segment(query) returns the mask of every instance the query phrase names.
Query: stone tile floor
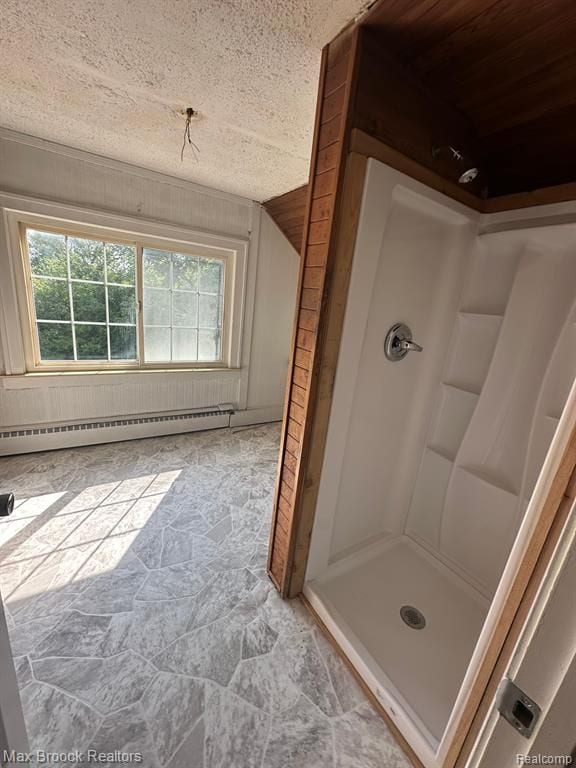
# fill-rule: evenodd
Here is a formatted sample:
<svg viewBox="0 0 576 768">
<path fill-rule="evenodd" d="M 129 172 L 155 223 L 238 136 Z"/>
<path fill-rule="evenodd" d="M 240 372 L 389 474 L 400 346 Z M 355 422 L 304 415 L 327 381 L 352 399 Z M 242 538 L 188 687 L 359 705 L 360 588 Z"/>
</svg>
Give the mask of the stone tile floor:
<svg viewBox="0 0 576 768">
<path fill-rule="evenodd" d="M 17 495 L 18 505 L 12 517 L 0 521 L 0 579 L 31 748 L 55 751 L 85 750 L 141 752 L 143 768 L 405 768 L 409 765 L 388 731 L 299 601 L 282 602 L 267 578 L 265 567 L 279 439 L 279 425 L 235 431 L 219 430 L 0 459 L 0 483 Z"/>
</svg>

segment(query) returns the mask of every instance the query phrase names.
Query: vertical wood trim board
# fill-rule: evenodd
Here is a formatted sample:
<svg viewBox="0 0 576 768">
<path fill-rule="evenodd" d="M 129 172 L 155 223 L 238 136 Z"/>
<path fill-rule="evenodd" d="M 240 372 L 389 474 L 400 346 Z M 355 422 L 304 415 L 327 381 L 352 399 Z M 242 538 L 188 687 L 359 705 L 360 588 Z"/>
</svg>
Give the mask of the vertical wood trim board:
<svg viewBox="0 0 576 768">
<path fill-rule="evenodd" d="M 291 596 L 301 591 L 302 563 L 294 574 L 295 554 L 305 549 L 307 557 L 308 543 L 302 538 L 310 535 L 311 523 L 301 526 L 305 494 L 308 508 L 311 497 L 315 499 L 319 469 L 310 477 L 309 460 L 318 386 L 321 379 L 323 355 L 326 339 L 326 318 L 330 295 L 331 276 L 334 269 L 335 233 L 343 175 L 339 171 L 347 149 L 349 130 L 349 107 L 353 93 L 358 28 L 346 30 L 323 50 L 305 224 L 302 244 L 300 278 L 290 371 L 286 399 L 281 451 L 268 564 L 268 573 L 283 596 Z"/>
<path fill-rule="evenodd" d="M 306 468 L 301 471 L 303 482 L 296 506 L 298 513 L 298 526 L 294 540 L 289 592 L 291 596 L 298 595 L 303 588 L 328 429 L 334 385 L 351 272 L 367 162 L 366 157 L 352 153 L 347 155 L 342 188 L 339 198 L 339 216 L 334 225 L 335 247 L 327 280 L 326 300 L 323 304 L 321 346 L 317 351 L 317 375 L 307 414 L 308 442 L 306 448 Z"/>
<path fill-rule="evenodd" d="M 299 326 L 303 325 L 301 303 L 302 287 L 305 265 L 306 244 L 308 235 L 308 226 L 312 201 L 312 190 L 316 167 L 314 161 L 317 155 L 318 138 L 321 114 L 321 106 L 327 67 L 327 46 L 322 51 L 312 152 L 307 193 L 306 212 L 300 254 L 299 282 L 291 345 L 291 351 L 285 395 L 281 441 L 276 479 L 275 497 L 269 544 L 267 570 L 270 577 L 278 590 L 283 593 L 283 581 L 285 577 L 292 516 L 292 498 L 286 495 L 286 489 L 283 485 L 283 468 L 286 463 L 295 473 L 299 467 L 300 445 L 298 438 L 289 433 L 288 428 L 290 405 L 294 391 L 299 393 L 295 401 L 305 407 L 307 401 L 307 378 L 295 365 L 296 340 Z M 315 327 L 313 314 L 308 324 L 309 332 L 314 332 Z"/>
</svg>

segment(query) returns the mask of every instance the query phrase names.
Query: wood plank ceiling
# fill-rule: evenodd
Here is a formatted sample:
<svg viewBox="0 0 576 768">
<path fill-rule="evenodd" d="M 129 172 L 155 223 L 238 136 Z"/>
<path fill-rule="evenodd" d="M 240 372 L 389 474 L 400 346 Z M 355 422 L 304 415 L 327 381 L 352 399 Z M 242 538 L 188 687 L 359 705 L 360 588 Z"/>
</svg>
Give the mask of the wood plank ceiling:
<svg viewBox="0 0 576 768">
<path fill-rule="evenodd" d="M 271 199 L 263 204 L 265 209 L 273 219 L 284 234 L 296 250 L 300 253 L 302 240 L 306 206 L 307 184 L 282 195 Z"/>
<path fill-rule="evenodd" d="M 573 0 L 386 0 L 377 4 L 366 17 L 365 24 L 375 30 L 381 43 L 435 95 L 459 111 L 470 120 L 476 135 L 478 160 L 490 197 L 576 181 L 576 150 L 574 145 L 576 122 L 576 4 Z"/>
<path fill-rule="evenodd" d="M 450 109 L 471 126 L 473 151 L 465 140 L 465 148 L 481 171 L 477 181 L 465 189 L 479 196 L 493 198 L 576 182 L 576 2 L 572 0 L 380 0 L 365 17 L 361 25 L 373 31 L 375 44 L 390 63 L 386 65 L 386 86 L 370 77 L 363 82 L 372 99 L 383 99 L 383 88 L 389 96 L 382 102 L 380 131 L 369 125 L 367 131 L 434 170 L 434 164 L 411 151 L 410 142 L 394 115 L 394 106 L 402 101 L 402 85 L 393 88 L 398 63 L 423 90 L 423 96 L 413 108 L 438 100 L 440 116 Z M 300 251 L 305 203 L 305 186 L 264 204 L 294 246 Z M 458 145 L 461 137 L 448 131 L 437 142 Z M 445 159 L 441 157 L 435 170 L 448 177 Z M 363 128 L 360 102 L 355 122 Z"/>
</svg>

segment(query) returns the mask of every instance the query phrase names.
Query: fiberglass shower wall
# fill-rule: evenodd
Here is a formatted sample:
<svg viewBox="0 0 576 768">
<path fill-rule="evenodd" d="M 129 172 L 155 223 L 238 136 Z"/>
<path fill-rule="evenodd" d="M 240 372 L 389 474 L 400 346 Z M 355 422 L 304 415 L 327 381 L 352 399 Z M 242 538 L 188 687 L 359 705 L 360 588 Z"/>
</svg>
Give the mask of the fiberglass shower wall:
<svg viewBox="0 0 576 768">
<path fill-rule="evenodd" d="M 574 377 L 576 344 L 574 306 L 576 279 L 576 248 L 546 230 L 527 230 L 480 235 L 475 246 L 460 302 L 434 410 L 408 513 L 406 532 L 457 571 L 484 595 L 492 597 L 526 509 Z"/>
<path fill-rule="evenodd" d="M 406 534 L 488 598 L 493 595 L 576 372 L 574 299 L 576 282 L 576 246 L 571 246 L 571 227 L 530 228 L 479 234 L 479 214 L 373 160 L 369 162 L 358 234 L 307 577 L 317 578 L 328 566 L 381 539 Z M 407 323 L 424 350 L 393 364 L 384 357 L 383 344 L 388 328 L 400 321 Z"/>
</svg>

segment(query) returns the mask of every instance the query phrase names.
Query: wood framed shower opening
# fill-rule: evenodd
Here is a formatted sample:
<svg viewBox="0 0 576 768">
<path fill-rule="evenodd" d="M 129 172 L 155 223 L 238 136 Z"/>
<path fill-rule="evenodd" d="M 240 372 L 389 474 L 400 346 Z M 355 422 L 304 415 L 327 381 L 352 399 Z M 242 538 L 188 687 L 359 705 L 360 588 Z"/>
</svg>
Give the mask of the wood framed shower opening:
<svg viewBox="0 0 576 768">
<path fill-rule="evenodd" d="M 390 52 L 394 47 L 384 44 L 391 34 L 391 27 L 381 27 L 387 4 L 379 2 L 356 24 L 346 29 L 323 50 L 313 147 L 302 242 L 300 278 L 285 410 L 268 567 L 270 577 L 284 597 L 294 597 L 302 591 L 327 433 L 367 158 L 373 157 L 479 212 L 494 213 L 539 205 L 576 200 L 576 184 L 569 182 L 539 186 L 489 198 L 480 184 L 465 189 L 455 181 L 452 166 L 432 161 L 430 148 L 441 141 L 457 143 L 473 156 L 481 156 L 482 148 L 471 120 L 428 88 Z M 539 521 L 511 587 L 497 627 L 487 649 L 443 763 L 444 768 L 463 768 L 486 712 L 490 708 L 497 684 L 553 551 L 569 507 L 576 496 L 576 431 L 570 438 L 540 513 Z M 507 179 L 496 179 L 496 188 L 508 188 L 512 182 Z"/>
</svg>

